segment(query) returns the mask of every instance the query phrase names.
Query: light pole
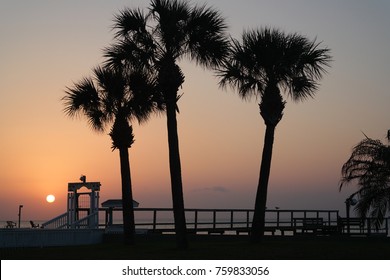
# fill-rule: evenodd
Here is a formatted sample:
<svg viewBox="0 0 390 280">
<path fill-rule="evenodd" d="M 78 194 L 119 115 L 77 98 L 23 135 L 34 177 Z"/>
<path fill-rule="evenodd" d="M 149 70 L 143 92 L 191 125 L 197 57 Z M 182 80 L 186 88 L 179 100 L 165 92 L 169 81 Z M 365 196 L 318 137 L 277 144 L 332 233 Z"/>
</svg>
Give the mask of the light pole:
<svg viewBox="0 0 390 280">
<path fill-rule="evenodd" d="M 21 210 L 23 207 L 23 205 L 19 205 L 18 221 L 18 228 L 20 228 L 21 218 Z"/>
<path fill-rule="evenodd" d="M 346 207 L 347 225 L 347 234 L 350 235 L 350 207 L 355 205 L 357 204 L 357 200 L 354 198 L 353 197 L 358 193 L 356 192 L 355 192 L 347 198 L 345 202 L 346 203 Z"/>
</svg>

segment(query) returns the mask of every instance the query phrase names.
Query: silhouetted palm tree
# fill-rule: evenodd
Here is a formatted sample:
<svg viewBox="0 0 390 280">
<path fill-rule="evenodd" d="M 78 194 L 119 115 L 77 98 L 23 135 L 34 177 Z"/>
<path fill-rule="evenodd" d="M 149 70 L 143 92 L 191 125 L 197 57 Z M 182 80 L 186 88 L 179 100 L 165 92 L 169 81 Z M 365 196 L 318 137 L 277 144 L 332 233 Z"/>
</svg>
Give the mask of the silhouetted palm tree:
<svg viewBox="0 0 390 280">
<path fill-rule="evenodd" d="M 342 167 L 342 177 L 340 186 L 340 190 L 344 185 L 353 181 L 357 181 L 359 188 L 358 193 L 359 199 L 355 209 L 361 218 L 366 218 L 369 214 L 374 220 L 377 228 L 383 223 L 386 212 L 390 210 L 390 145 L 385 145 L 379 140 L 374 140 L 366 136 L 364 139 L 353 148 L 351 156 Z M 387 137 L 390 143 L 390 131 L 389 129 Z"/>
<path fill-rule="evenodd" d="M 79 82 L 74 84 L 73 88 L 67 88 L 65 97 L 63 98 L 65 106 L 65 113 L 72 117 L 79 115 L 84 115 L 88 120 L 91 126 L 94 130 L 103 132 L 107 126 L 112 125 L 109 134 L 112 140 L 112 149 L 119 149 L 122 187 L 122 193 L 123 215 L 125 244 L 134 244 L 135 224 L 134 217 L 132 188 L 128 148 L 132 146 L 134 139 L 133 131 L 131 121 L 135 119 L 141 122 L 146 121 L 154 109 L 153 92 L 155 86 L 151 80 L 141 72 L 132 72 L 129 76 L 124 76 L 122 71 L 106 68 L 97 67 L 93 71 L 94 74 L 93 78 L 85 78 Z"/>
<path fill-rule="evenodd" d="M 184 75 L 177 63 L 179 60 L 187 57 L 201 65 L 210 68 L 220 64 L 228 49 L 229 45 L 224 32 L 226 28 L 223 20 L 218 12 L 205 6 L 191 6 L 186 1 L 170 0 L 152 0 L 149 13 L 145 15 L 141 10 L 127 9 L 121 12 L 115 19 L 116 36 L 117 42 L 106 51 L 109 66 L 124 65 L 128 68 L 139 67 L 149 70 L 150 75 L 157 77 L 158 83 L 157 87 L 161 94 L 163 104 L 166 109 L 171 183 L 175 226 L 178 247 L 187 248 L 186 228 L 179 147 L 176 112 L 179 111 L 177 102 L 181 96 L 178 91 L 184 82 Z"/>
<path fill-rule="evenodd" d="M 313 96 L 318 87 L 317 80 L 321 78 L 325 70 L 324 67 L 329 65 L 330 60 L 329 49 L 325 48 L 319 48 L 319 44 L 297 34 L 286 34 L 276 29 L 264 28 L 256 30 L 244 32 L 241 43 L 233 39 L 231 56 L 219 73 L 221 86 L 229 85 L 237 89 L 240 96 L 245 99 L 255 96 L 260 99 L 260 114 L 264 120 L 266 127 L 256 200 L 251 235 L 253 241 L 261 240 L 264 234 L 267 193 L 271 162 L 275 128 L 282 118 L 286 102 L 283 97 L 281 91 L 283 91 L 295 101 L 301 101 Z"/>
</svg>

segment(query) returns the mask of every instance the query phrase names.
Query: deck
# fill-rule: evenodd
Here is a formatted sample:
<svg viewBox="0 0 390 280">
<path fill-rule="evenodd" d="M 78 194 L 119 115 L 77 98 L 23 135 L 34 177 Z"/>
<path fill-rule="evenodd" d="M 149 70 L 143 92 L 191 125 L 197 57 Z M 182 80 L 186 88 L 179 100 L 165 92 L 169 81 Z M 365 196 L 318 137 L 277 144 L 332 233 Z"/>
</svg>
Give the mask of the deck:
<svg viewBox="0 0 390 280">
<path fill-rule="evenodd" d="M 0 232 L 0 247 L 29 247 L 64 246 L 78 244 L 90 244 L 102 242 L 104 235 L 123 234 L 122 215 L 122 209 L 112 209 L 102 208 L 91 216 L 86 209 L 80 209 L 78 215 L 80 219 L 74 223 L 70 223 L 69 214 L 65 213 L 43 224 L 43 228 L 30 228 L 16 229 L 5 226 Z M 374 237 L 389 237 L 389 219 L 388 217 L 380 230 L 374 230 L 371 226 L 372 222 L 368 219 L 363 220 L 355 218 L 340 218 L 337 210 L 266 210 L 265 235 L 294 236 L 300 235 L 323 236 L 340 235 Z M 187 231 L 191 234 L 216 235 L 249 235 L 254 211 L 250 209 L 186 209 Z M 173 208 L 135 208 L 136 234 L 174 234 Z M 94 223 L 98 220 L 99 224 Z"/>
<path fill-rule="evenodd" d="M 299 235 L 303 234 L 318 235 L 326 235 L 347 234 L 348 220 L 339 217 L 339 210 L 266 210 L 266 220 L 265 235 Z M 194 234 L 250 234 L 251 225 L 253 214 L 253 210 L 249 209 L 186 209 L 187 231 Z M 135 208 L 136 229 L 145 233 L 153 233 L 170 234 L 174 233 L 173 212 L 172 208 Z M 382 229 L 375 231 L 371 228 L 369 219 L 363 221 L 359 219 L 350 219 L 349 227 L 350 229 L 349 235 L 356 235 L 365 236 L 377 234 L 387 236 L 389 232 L 387 218 Z M 109 232 L 118 228 L 116 224 L 108 224 L 106 216 L 106 223 L 99 225 L 105 228 Z"/>
<path fill-rule="evenodd" d="M 331 235 L 342 234 L 366 236 L 375 234 L 387 236 L 389 232 L 388 227 L 388 219 L 379 231 L 373 230 L 369 219 L 363 220 L 351 218 L 351 219 L 340 218 L 338 210 L 266 210 L 266 216 L 265 235 L 299 235 L 303 234 L 318 235 Z M 250 234 L 251 224 L 254 210 L 250 209 L 185 209 L 188 233 L 201 234 Z M 70 224 L 66 221 L 68 220 L 66 213 L 48 222 L 43 224 L 45 229 L 52 228 L 78 228 L 80 229 L 91 228 L 91 221 L 98 220 L 100 224 L 94 224 L 94 228 L 99 229 L 104 229 L 106 233 L 118 233 L 122 232 L 122 209 L 118 208 L 99 208 L 99 212 L 94 214 L 94 216 L 89 215 L 88 209 L 78 208 L 78 215 L 79 219 L 76 223 Z M 151 233 L 170 234 L 174 233 L 173 208 L 134 208 L 137 233 Z"/>
</svg>

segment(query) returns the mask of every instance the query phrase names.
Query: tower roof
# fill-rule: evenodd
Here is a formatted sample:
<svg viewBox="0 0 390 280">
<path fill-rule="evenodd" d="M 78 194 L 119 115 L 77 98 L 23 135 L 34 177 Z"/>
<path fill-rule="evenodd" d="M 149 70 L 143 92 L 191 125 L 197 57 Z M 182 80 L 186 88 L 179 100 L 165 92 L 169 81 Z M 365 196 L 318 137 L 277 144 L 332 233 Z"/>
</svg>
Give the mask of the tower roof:
<svg viewBox="0 0 390 280">
<path fill-rule="evenodd" d="M 122 208 L 122 199 L 110 199 L 108 200 L 107 200 L 102 203 L 102 207 L 107 208 Z M 139 203 L 137 201 L 133 200 L 133 207 L 138 207 L 139 205 Z"/>
</svg>

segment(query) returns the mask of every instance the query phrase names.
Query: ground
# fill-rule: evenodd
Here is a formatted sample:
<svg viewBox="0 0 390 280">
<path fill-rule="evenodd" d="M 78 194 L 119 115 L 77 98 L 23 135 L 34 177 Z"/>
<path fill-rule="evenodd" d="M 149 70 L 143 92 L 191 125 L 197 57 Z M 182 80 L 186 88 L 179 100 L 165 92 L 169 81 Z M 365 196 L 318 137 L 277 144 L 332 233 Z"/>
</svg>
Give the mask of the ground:
<svg viewBox="0 0 390 280">
<path fill-rule="evenodd" d="M 66 259 L 139 259 L 199 259 L 203 260 L 224 259 L 254 259 L 277 260 L 328 260 L 367 259 L 390 259 L 390 238 L 344 237 L 317 237 L 311 236 L 289 237 L 266 237 L 263 242 L 255 244 L 250 243 L 248 236 L 220 236 L 194 235 L 189 237 L 190 245 L 189 250 L 182 250 L 176 249 L 174 235 L 150 235 L 137 237 L 135 246 L 124 246 L 119 235 L 115 238 L 107 238 L 103 243 L 94 245 L 40 248 L 0 248 L 0 256 L 2 260 L 7 259 Z"/>
</svg>

